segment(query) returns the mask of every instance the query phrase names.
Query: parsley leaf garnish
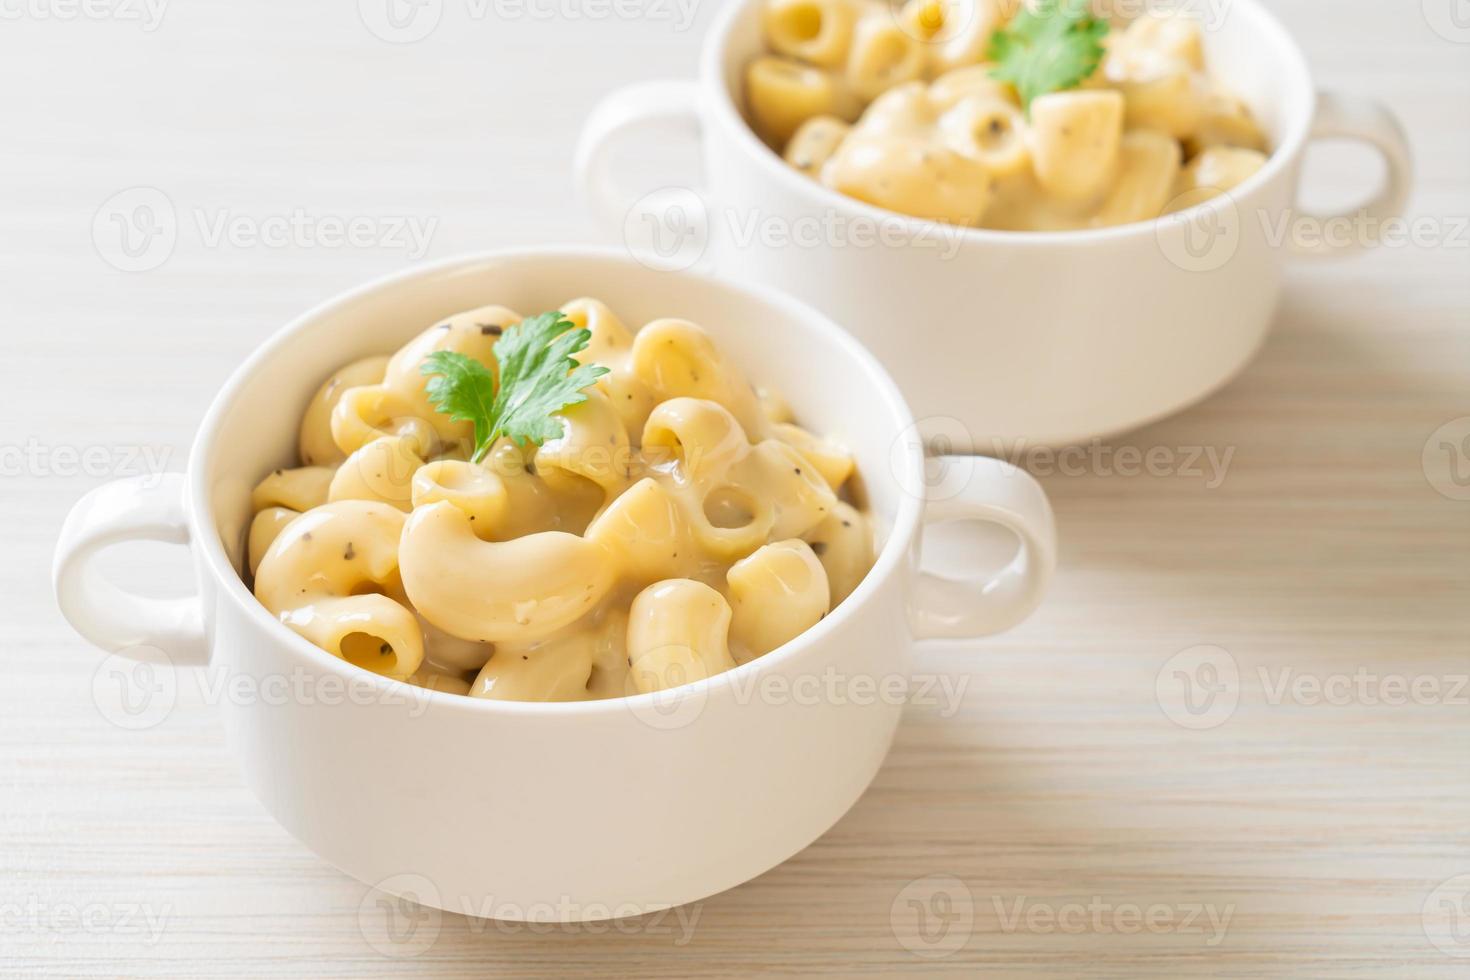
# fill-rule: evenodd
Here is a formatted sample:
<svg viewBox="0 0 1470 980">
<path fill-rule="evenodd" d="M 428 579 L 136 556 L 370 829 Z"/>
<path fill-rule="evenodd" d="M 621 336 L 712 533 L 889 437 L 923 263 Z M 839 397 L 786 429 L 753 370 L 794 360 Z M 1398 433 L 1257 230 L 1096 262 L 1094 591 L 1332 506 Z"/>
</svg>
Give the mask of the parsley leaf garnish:
<svg viewBox="0 0 1470 980">
<path fill-rule="evenodd" d="M 498 417 L 494 407 L 495 395 L 495 378 L 487 367 L 479 361 L 457 352 L 435 351 L 420 364 L 420 374 L 432 375 L 425 388 L 436 410 L 456 421 L 473 422 L 475 439 L 475 460 L 482 458 L 482 450 L 492 442 L 489 434 L 495 429 L 492 420 Z"/>
<path fill-rule="evenodd" d="M 1024 109 L 1039 95 L 1076 87 L 1096 70 L 1104 54 L 1102 40 L 1110 30 L 1107 21 L 1093 16 L 1085 0 L 1036 0 L 1022 8 L 1009 24 L 996 30 L 989 40 L 987 58 L 997 63 L 990 76 L 1015 85 Z"/>
<path fill-rule="evenodd" d="M 585 349 L 591 337 L 590 330 L 577 327 L 557 310 L 530 317 L 506 329 L 494 346 L 500 380 L 480 361 L 454 351 L 435 351 L 420 366 L 420 373 L 429 376 L 426 391 L 436 410 L 455 420 L 474 424 L 475 448 L 470 460 L 480 463 L 500 436 L 508 436 L 518 447 L 530 442 L 538 446 L 561 435 L 561 425 L 551 416 L 560 409 L 586 401 L 585 389 L 610 370 L 597 364 L 580 364 L 571 356 Z"/>
</svg>

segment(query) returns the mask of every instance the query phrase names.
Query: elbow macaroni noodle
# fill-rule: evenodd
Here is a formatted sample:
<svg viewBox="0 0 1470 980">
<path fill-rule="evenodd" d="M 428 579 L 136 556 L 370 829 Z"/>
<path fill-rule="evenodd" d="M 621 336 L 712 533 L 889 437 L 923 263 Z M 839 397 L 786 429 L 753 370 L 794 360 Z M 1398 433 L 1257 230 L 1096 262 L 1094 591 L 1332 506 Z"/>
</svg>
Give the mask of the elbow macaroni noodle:
<svg viewBox="0 0 1470 980">
<path fill-rule="evenodd" d="M 495 340 L 521 316 L 498 305 L 468 311 L 427 329 L 391 356 L 354 360 L 327 379 L 306 407 L 297 441 L 301 467 L 273 471 L 254 489 L 246 559 L 258 600 L 280 621 L 330 653 L 374 672 L 434 690 L 493 699 L 552 701 L 599 699 L 664 689 L 717 674 L 776 649 L 815 624 L 856 587 L 875 560 L 872 525 L 855 503 L 854 460 L 842 447 L 795 424 L 781 398 L 751 386 L 700 327 L 680 319 L 656 319 L 634 333 L 598 300 L 577 299 L 560 308 L 568 320 L 592 334 L 577 360 L 608 367 L 581 403 L 560 410 L 561 436 L 521 447 L 502 437 L 480 463 L 471 462 L 473 427 L 435 411 L 418 368 L 433 351 L 457 351 L 496 369 Z"/>
<path fill-rule="evenodd" d="M 889 210 L 961 226 L 1013 230 L 1077 230 L 1149 220 L 1231 190 L 1262 167 L 1266 160 L 1266 139 L 1242 102 L 1207 75 L 1199 26 L 1184 15 L 1146 14 L 1106 38 L 1106 54 L 1097 71 L 1078 88 L 1035 98 L 1025 114 L 1011 85 L 993 79 L 984 60 L 989 39 L 1020 7 L 1019 0 L 909 0 L 898 9 L 878 0 L 764 0 L 761 25 L 769 53 L 756 57 L 745 69 L 745 102 L 752 128 L 794 168 L 840 193 Z"/>
</svg>

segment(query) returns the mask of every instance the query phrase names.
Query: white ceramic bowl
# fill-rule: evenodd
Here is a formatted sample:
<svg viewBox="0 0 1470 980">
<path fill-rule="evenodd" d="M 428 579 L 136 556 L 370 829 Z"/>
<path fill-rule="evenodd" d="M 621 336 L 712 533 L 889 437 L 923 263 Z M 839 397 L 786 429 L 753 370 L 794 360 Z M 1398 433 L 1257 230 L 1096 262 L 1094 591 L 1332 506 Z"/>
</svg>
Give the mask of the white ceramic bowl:
<svg viewBox="0 0 1470 980">
<path fill-rule="evenodd" d="M 959 451 L 999 452 L 1021 444 L 1068 444 L 1121 431 L 1176 411 L 1206 395 L 1236 374 L 1257 350 L 1274 316 L 1284 269 L 1294 252 L 1328 253 L 1370 243 L 1382 221 L 1399 214 L 1411 179 L 1407 141 L 1390 112 L 1367 100 L 1315 93 L 1306 63 L 1294 41 L 1257 0 L 1205 5 L 1181 0 L 1187 10 L 1206 9 L 1204 41 L 1210 70 L 1243 98 L 1270 135 L 1274 151 L 1265 168 L 1227 195 L 1159 220 L 1091 231 L 1040 233 L 964 229 L 894 214 L 841 195 L 790 169 L 752 133 L 740 113 L 742 67 L 761 50 L 757 0 L 736 0 L 724 11 L 706 39 L 698 82 L 650 82 L 615 91 L 595 109 L 584 128 L 577 156 L 578 184 L 592 211 L 655 264 L 702 264 L 724 276 L 774 285 L 828 312 L 877 354 L 912 403 L 924 433 Z M 1387 184 L 1361 211 L 1348 216 L 1306 216 L 1306 235 L 1282 223 L 1292 215 L 1303 150 L 1311 139 L 1359 139 L 1379 149 L 1387 164 Z M 705 166 L 687 189 L 632 188 L 616 179 L 624 139 L 668 150 L 670 130 L 698 142 Z M 1349 216 L 1359 232 L 1336 247 L 1309 232 Z"/>
<path fill-rule="evenodd" d="M 972 636 L 998 631 L 1024 618 L 1040 599 L 1055 563 L 1054 525 L 1045 496 L 1032 478 L 997 460 L 950 459 L 928 474 L 904 399 L 875 359 L 828 319 L 788 297 L 692 275 L 653 272 L 617 252 L 540 250 L 467 257 L 410 271 L 336 298 L 285 327 L 235 372 L 202 423 L 187 469 L 155 485 L 130 479 L 101 486 L 78 503 L 66 522 L 56 553 L 55 580 L 61 610 L 82 635 L 105 650 L 179 664 L 203 664 L 263 695 L 224 698 L 220 708 L 249 786 L 284 826 L 323 857 L 364 882 L 449 910 L 508 918 L 598 919 L 692 901 L 745 881 L 789 857 L 823 833 L 861 795 L 882 762 L 897 721 L 914 636 Z M 274 620 L 246 589 L 238 572 L 252 486 L 269 469 L 292 464 L 300 412 L 323 377 L 347 360 L 393 349 L 436 319 L 493 301 L 524 310 L 550 309 L 577 295 L 598 296 L 630 323 L 677 315 L 702 323 L 743 370 L 784 392 L 803 421 L 846 442 L 855 452 L 883 542 L 874 568 L 851 596 L 816 626 L 784 647 L 735 670 L 664 695 L 564 704 L 494 702 L 424 691 L 368 674 L 327 654 Z M 197 570 L 198 595 L 174 600 L 143 599 L 97 575 L 96 554 L 111 544 L 140 538 L 188 544 Z M 936 521 L 976 521 L 1008 529 L 1020 543 L 1013 560 L 994 573 L 947 580 L 919 571 L 920 527 Z"/>
</svg>

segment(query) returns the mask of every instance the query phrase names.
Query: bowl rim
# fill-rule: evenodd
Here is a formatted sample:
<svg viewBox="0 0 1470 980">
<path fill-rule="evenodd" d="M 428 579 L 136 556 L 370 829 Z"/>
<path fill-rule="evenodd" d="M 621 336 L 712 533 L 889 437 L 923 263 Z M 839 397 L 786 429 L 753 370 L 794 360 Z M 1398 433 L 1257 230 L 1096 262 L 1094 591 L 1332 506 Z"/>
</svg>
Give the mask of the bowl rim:
<svg viewBox="0 0 1470 980">
<path fill-rule="evenodd" d="M 1289 120 L 1283 137 L 1270 153 L 1264 166 L 1236 187 L 1190 207 L 1150 219 L 1094 229 L 1031 231 L 973 228 L 904 214 L 852 198 L 798 173 L 755 134 L 740 109 L 740 100 L 725 82 L 724 68 L 735 23 L 762 0 L 736 0 L 726 4 L 708 33 L 700 58 L 699 83 L 706 103 L 714 118 L 731 131 L 740 147 L 764 173 L 816 204 L 845 209 L 873 221 L 899 226 L 917 240 L 937 228 L 965 243 L 1028 247 L 1080 246 L 1157 233 L 1170 226 L 1181 229 L 1207 212 L 1222 213 L 1290 171 L 1309 138 L 1316 109 L 1316 93 L 1305 57 L 1295 39 L 1279 20 L 1257 0 L 1231 0 L 1225 16 L 1234 18 L 1240 10 L 1250 19 L 1252 29 L 1267 36 L 1288 56 L 1283 68 L 1283 83 L 1304 92 L 1303 109 L 1297 118 Z"/>
<path fill-rule="evenodd" d="M 293 653 L 305 666 L 336 673 L 349 683 L 369 683 L 384 691 L 405 694 L 394 684 L 406 688 L 411 700 L 449 709 L 519 715 L 601 715 L 657 708 L 660 699 L 710 697 L 737 684 L 753 691 L 760 675 L 771 673 L 823 642 L 898 573 L 920 527 L 924 501 L 904 488 L 925 486 L 922 442 L 899 438 L 890 448 L 891 477 L 898 482 L 896 511 L 871 569 L 854 591 L 812 627 L 779 648 L 728 671 L 667 691 L 588 701 L 528 702 L 484 699 L 421 688 L 364 670 L 316 646 L 269 614 L 249 590 L 225 550 L 210 495 L 210 465 L 217 457 L 217 435 L 221 422 L 267 360 L 291 345 L 297 335 L 344 308 L 426 279 L 467 272 L 480 266 L 533 262 L 609 263 L 650 275 L 673 275 L 698 281 L 702 288 L 742 293 L 802 323 L 816 334 L 819 342 L 845 351 L 871 395 L 881 399 L 900 434 L 914 431 L 914 418 L 898 387 L 875 356 L 830 318 L 804 303 L 768 287 L 736 282 L 693 271 L 659 273 L 616 248 L 588 246 L 539 246 L 466 253 L 406 268 L 338 293 L 289 321 L 256 347 L 223 384 L 198 427 L 188 459 L 186 506 L 195 560 L 215 578 L 219 596 L 227 597 L 241 614 Z"/>
</svg>

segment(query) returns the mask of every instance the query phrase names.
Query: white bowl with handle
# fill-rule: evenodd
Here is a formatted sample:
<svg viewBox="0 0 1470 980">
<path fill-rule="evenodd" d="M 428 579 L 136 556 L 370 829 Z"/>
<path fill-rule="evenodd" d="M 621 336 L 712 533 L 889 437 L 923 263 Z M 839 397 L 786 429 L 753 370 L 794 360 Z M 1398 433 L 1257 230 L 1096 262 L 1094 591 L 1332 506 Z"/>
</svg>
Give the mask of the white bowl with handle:
<svg viewBox="0 0 1470 980">
<path fill-rule="evenodd" d="M 230 738 L 249 786 L 284 827 L 327 860 L 366 883 L 454 912 L 514 919 L 590 920 L 641 913 L 699 899 L 759 875 L 814 841 L 858 799 L 881 765 L 899 718 L 915 638 L 986 636 L 1019 622 L 1036 608 L 1055 566 L 1055 529 L 1047 499 L 1032 477 L 996 459 L 925 460 L 905 402 L 879 362 L 831 321 L 805 305 L 775 293 L 693 275 L 657 273 L 614 251 L 549 248 L 459 258 L 386 278 L 319 306 L 279 332 L 234 372 L 201 425 L 185 474 L 105 484 L 81 499 L 66 520 L 55 555 L 55 589 L 63 613 L 81 635 L 106 651 L 159 663 L 208 666 Z M 597 296 L 633 324 L 672 315 L 700 322 L 746 374 L 785 392 L 800 419 L 852 448 L 881 537 L 876 564 L 851 596 L 795 641 L 732 671 L 661 694 L 571 704 L 490 701 L 424 690 L 368 673 L 321 650 L 277 621 L 253 597 L 240 576 L 252 487 L 265 472 L 294 460 L 297 421 L 321 379 L 351 359 L 394 349 L 428 323 L 492 301 L 523 309 L 551 309 L 571 295 Z M 137 540 L 169 541 L 192 552 L 198 594 L 170 600 L 146 598 L 99 575 L 97 557 L 110 545 Z M 1015 557 L 988 570 L 941 578 L 921 568 L 921 529 L 936 522 L 977 522 L 1014 536 Z"/>
<path fill-rule="evenodd" d="M 896 214 L 846 197 L 793 170 L 755 136 L 740 112 L 743 68 L 762 49 L 758 0 L 739 0 L 724 10 L 706 38 L 698 79 L 640 83 L 615 91 L 597 106 L 584 126 L 575 163 L 578 186 L 592 213 L 656 264 L 700 265 L 730 278 L 773 285 L 828 312 L 874 352 L 898 381 L 929 438 L 954 451 L 1005 452 L 1019 445 L 1067 445 L 1133 428 L 1196 402 L 1232 378 L 1254 356 L 1272 323 L 1286 267 L 1299 255 L 1341 254 L 1371 243 L 1384 221 L 1399 216 L 1411 182 L 1410 154 L 1402 130 L 1390 111 L 1363 97 L 1316 92 L 1305 59 L 1289 34 L 1258 0 L 1213 5 L 1203 38 L 1210 72 L 1242 97 L 1269 136 L 1273 151 L 1264 168 L 1226 195 L 1157 220 L 1087 231 L 1019 232 L 962 228 Z M 1310 141 L 1352 139 L 1376 148 L 1386 162 L 1386 182 L 1363 208 L 1335 216 L 1299 215 L 1295 205 L 1303 153 Z M 671 135 L 697 144 L 704 167 L 682 187 L 656 189 L 617 179 L 627 140 L 667 147 Z M 1294 234 L 1296 218 L 1319 230 L 1351 221 L 1358 235 Z"/>
</svg>

